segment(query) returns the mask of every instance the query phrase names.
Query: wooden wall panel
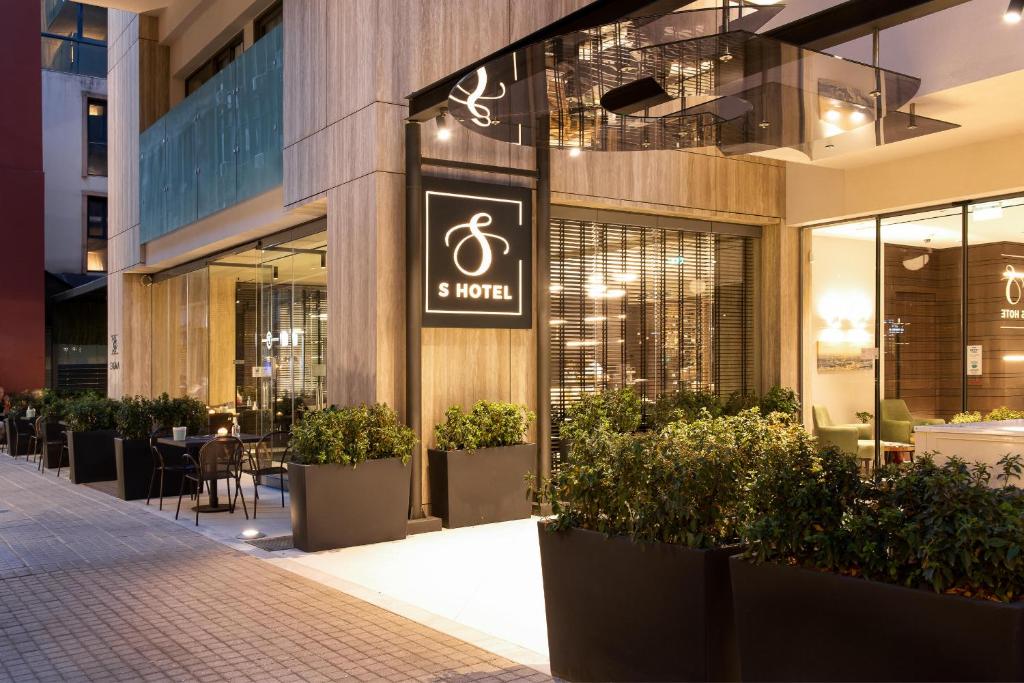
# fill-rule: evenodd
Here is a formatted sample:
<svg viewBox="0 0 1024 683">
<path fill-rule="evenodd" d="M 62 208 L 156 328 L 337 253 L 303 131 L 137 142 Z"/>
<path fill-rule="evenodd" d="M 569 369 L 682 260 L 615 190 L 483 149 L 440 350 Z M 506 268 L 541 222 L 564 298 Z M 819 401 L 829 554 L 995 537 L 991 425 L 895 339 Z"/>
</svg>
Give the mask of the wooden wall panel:
<svg viewBox="0 0 1024 683">
<path fill-rule="evenodd" d="M 758 271 L 758 337 L 760 348 L 761 389 L 765 390 L 776 383 L 795 388 L 799 386 L 800 314 L 799 270 L 801 261 L 799 231 L 779 222 L 762 228 L 762 238 L 759 246 L 760 260 Z"/>
<path fill-rule="evenodd" d="M 284 143 L 286 147 L 326 127 L 327 121 L 326 99 L 329 86 L 326 79 L 327 51 L 327 0 L 287 0 L 284 4 L 284 23 L 286 27 L 284 47 L 285 71 L 284 86 Z M 338 40 L 348 40 L 352 34 L 364 29 L 348 25 L 343 36 L 334 36 Z M 330 87 L 343 86 L 340 82 Z"/>
<path fill-rule="evenodd" d="M 387 403 L 404 415 L 405 397 L 405 304 L 405 175 L 377 172 L 374 176 L 376 187 L 376 257 L 375 261 L 376 339 L 376 400 Z"/>
<path fill-rule="evenodd" d="M 236 276 L 221 268 L 210 268 L 209 276 L 209 405 L 216 406 L 227 404 L 234 405 L 236 384 L 235 370 L 236 342 Z"/>
<path fill-rule="evenodd" d="M 590 3 L 592 0 L 510 0 L 510 29 L 509 42 L 514 42 L 574 11 Z"/>
<path fill-rule="evenodd" d="M 329 400 L 339 406 L 376 400 L 377 351 L 376 342 L 377 319 L 376 276 L 376 229 L 377 214 L 375 177 L 369 175 L 328 191 L 328 337 L 330 349 L 327 367 L 327 383 Z"/>
<path fill-rule="evenodd" d="M 394 41 L 392 36 L 385 37 L 377 30 L 378 12 L 378 0 L 347 0 L 343 2 L 330 1 L 327 8 L 327 51 L 326 80 L 333 86 L 345 86 L 327 88 L 326 120 L 328 125 L 336 122 L 364 107 L 376 99 L 378 52 L 382 45 L 389 45 Z"/>
</svg>

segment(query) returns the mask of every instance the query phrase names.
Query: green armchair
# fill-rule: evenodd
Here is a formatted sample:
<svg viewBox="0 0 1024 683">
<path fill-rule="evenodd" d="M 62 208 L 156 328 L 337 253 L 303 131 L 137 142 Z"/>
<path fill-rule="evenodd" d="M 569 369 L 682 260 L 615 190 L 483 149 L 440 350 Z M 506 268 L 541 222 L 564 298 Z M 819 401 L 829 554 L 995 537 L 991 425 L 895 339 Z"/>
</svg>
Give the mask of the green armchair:
<svg viewBox="0 0 1024 683">
<path fill-rule="evenodd" d="M 833 424 L 827 408 L 819 405 L 813 405 L 812 410 L 812 417 L 814 425 L 814 433 L 822 444 L 836 446 L 840 451 L 855 455 L 861 461 L 874 461 L 874 444 L 872 427 L 868 424 Z"/>
<path fill-rule="evenodd" d="M 922 419 L 915 419 L 903 399 L 883 399 L 880 412 L 881 418 L 880 425 L 881 439 L 884 441 L 906 443 L 913 443 L 913 431 L 916 426 L 945 424 L 945 420 L 936 418 Z"/>
</svg>

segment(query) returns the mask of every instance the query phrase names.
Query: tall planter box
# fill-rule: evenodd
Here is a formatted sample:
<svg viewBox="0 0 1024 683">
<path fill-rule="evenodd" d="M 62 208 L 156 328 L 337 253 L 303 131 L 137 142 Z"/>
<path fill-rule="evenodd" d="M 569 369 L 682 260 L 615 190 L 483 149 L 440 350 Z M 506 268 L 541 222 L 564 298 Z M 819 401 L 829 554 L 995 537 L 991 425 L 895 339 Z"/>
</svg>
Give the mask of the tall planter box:
<svg viewBox="0 0 1024 683">
<path fill-rule="evenodd" d="M 117 470 L 114 449 L 114 440 L 117 435 L 116 430 L 101 430 L 97 431 L 79 432 L 68 431 L 69 461 L 70 480 L 77 484 L 101 481 L 112 481 L 117 479 Z"/>
<path fill-rule="evenodd" d="M 288 474 L 293 541 L 296 548 L 308 552 L 403 539 L 407 533 L 411 467 L 403 465 L 399 458 L 366 461 L 354 467 L 340 464 L 307 465 L 288 463 Z"/>
<path fill-rule="evenodd" d="M 433 515 L 441 517 L 444 527 L 453 528 L 528 518 L 532 512 L 532 503 L 527 494 L 526 475 L 536 473 L 537 449 L 535 443 L 512 446 L 466 450 L 444 451 L 432 449 L 428 451 L 429 473 L 429 487 Z"/>
<path fill-rule="evenodd" d="M 734 634 L 728 557 L 738 549 L 698 550 L 662 543 L 636 543 L 625 537 L 610 537 L 588 530 L 549 531 L 543 521 L 538 524 L 551 671 L 554 676 L 573 681 L 712 681 L 737 680 L 738 668 Z"/>
<path fill-rule="evenodd" d="M 731 574 L 743 680 L 757 681 L 1024 681 L 1024 603 L 990 602 L 776 564 L 755 565 L 733 557 Z"/>
<path fill-rule="evenodd" d="M 147 497 L 147 491 L 149 487 L 153 470 L 152 456 L 148 440 L 140 440 L 136 439 L 128 440 L 118 437 L 114 439 L 118 497 L 124 500 L 134 500 Z"/>
</svg>

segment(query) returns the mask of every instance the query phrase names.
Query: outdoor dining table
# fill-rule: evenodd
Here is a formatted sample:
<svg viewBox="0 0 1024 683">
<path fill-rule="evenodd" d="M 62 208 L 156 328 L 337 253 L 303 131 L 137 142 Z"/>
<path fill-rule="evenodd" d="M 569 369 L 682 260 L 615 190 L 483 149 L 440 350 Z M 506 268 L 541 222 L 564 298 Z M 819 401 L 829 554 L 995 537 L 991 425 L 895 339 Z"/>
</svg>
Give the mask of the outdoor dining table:
<svg viewBox="0 0 1024 683">
<path fill-rule="evenodd" d="M 198 462 L 199 452 L 204 445 L 218 436 L 212 435 L 191 436 L 182 441 L 167 437 L 158 438 L 157 443 L 184 450 Z M 230 502 L 221 505 L 218 495 L 218 480 L 209 481 L 209 503 L 204 505 L 197 503 L 199 512 L 221 512 L 230 510 Z M 242 433 L 237 438 L 244 444 L 250 444 L 258 442 L 262 438 L 258 435 Z M 196 506 L 191 509 L 196 510 Z"/>
</svg>

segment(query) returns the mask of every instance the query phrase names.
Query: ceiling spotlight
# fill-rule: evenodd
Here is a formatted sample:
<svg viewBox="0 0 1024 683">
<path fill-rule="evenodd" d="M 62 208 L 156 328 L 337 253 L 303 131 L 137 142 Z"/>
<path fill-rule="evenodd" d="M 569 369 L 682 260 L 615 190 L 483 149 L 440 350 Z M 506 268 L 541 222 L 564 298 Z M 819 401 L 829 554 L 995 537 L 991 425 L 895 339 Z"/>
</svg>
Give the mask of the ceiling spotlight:
<svg viewBox="0 0 1024 683">
<path fill-rule="evenodd" d="M 830 109 L 825 112 L 825 119 L 829 121 L 837 121 L 841 118 L 841 113 L 835 109 Z"/>
<path fill-rule="evenodd" d="M 445 108 L 438 114 L 435 120 L 437 127 L 436 138 L 441 141 L 449 141 L 452 135 L 447 115 L 447 109 Z"/>
<path fill-rule="evenodd" d="M 1008 24 L 1016 24 L 1020 23 L 1024 14 L 1024 0 L 1012 0 L 1003 16 L 1004 22 Z"/>
<path fill-rule="evenodd" d="M 733 56 L 731 53 L 728 45 L 726 45 L 723 53 L 718 58 L 720 62 L 726 63 L 732 60 Z"/>
<path fill-rule="evenodd" d="M 758 125 L 760 129 L 765 129 L 769 128 L 771 124 L 770 122 L 766 120 L 762 120 Z"/>
</svg>

